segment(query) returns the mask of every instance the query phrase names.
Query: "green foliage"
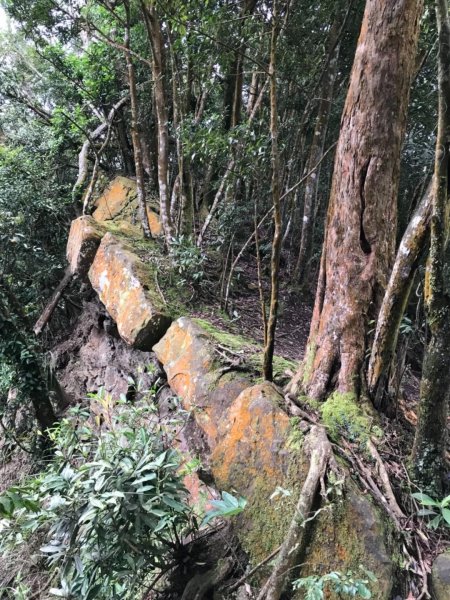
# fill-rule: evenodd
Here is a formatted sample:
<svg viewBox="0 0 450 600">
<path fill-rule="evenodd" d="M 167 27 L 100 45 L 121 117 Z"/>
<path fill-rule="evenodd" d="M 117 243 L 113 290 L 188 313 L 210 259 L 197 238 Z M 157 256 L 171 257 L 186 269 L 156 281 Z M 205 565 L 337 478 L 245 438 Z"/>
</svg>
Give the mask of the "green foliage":
<svg viewBox="0 0 450 600">
<path fill-rule="evenodd" d="M 195 244 L 191 238 L 182 235 L 173 240 L 171 246 L 172 261 L 176 270 L 180 276 L 178 280 L 179 285 L 191 284 L 195 287 L 201 284 L 205 274 L 204 267 L 206 258 L 204 253 Z"/>
<path fill-rule="evenodd" d="M 35 531 L 48 531 L 48 541 L 40 550 L 47 558 L 49 567 L 59 579 L 59 585 L 52 588 L 52 595 L 83 600 L 96 599 L 112 600 L 138 597 L 144 582 L 148 585 L 154 575 L 166 565 L 183 531 L 190 527 L 191 515 L 185 500 L 186 493 L 178 473 L 179 462 L 177 454 L 168 448 L 169 441 L 156 424 L 154 417 L 154 407 L 150 404 L 132 406 L 121 401 L 111 410 L 110 404 L 100 397 L 98 403 L 103 415 L 101 419 L 88 419 L 89 413 L 82 409 L 75 409 L 50 433 L 55 449 L 54 459 L 41 474 L 6 492 L 0 498 L 0 510 L 3 517 L 1 548 L 13 550 L 16 546 L 26 542 L 28 536 Z"/>
<path fill-rule="evenodd" d="M 439 501 L 432 498 L 426 494 L 421 492 L 411 494 L 417 501 L 424 507 L 418 511 L 418 515 L 428 517 L 432 520 L 428 520 L 428 527 L 435 529 L 444 524 L 448 527 L 450 527 L 450 502 L 450 495 L 446 496 L 443 500 Z"/>
<path fill-rule="evenodd" d="M 363 578 L 359 577 L 351 571 L 344 574 L 337 571 L 321 576 L 315 575 L 297 579 L 293 583 L 293 590 L 305 589 L 305 600 L 323 600 L 326 596 L 326 591 L 330 590 L 340 595 L 340 597 L 359 598 L 367 600 L 371 598 L 370 584 L 376 582 L 377 580 L 373 573 L 360 566 L 359 568 L 364 576 Z"/>
<path fill-rule="evenodd" d="M 231 517 L 239 514 L 244 510 L 247 503 L 246 499 L 242 497 L 237 498 L 225 491 L 222 491 L 222 500 L 212 500 L 210 503 L 212 508 L 206 512 L 205 516 L 202 523 L 204 525 L 206 524 L 214 518 L 219 517 Z"/>
</svg>

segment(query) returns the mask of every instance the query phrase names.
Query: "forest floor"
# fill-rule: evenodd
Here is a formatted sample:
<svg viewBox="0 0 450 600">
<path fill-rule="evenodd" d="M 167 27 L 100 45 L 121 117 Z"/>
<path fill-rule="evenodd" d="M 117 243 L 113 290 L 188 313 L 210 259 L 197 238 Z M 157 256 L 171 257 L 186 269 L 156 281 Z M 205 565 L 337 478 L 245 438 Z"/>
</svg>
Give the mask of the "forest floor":
<svg viewBox="0 0 450 600">
<path fill-rule="evenodd" d="M 255 259 L 243 259 L 239 266 L 239 280 L 230 298 L 227 316 L 216 301 L 206 304 L 197 312 L 198 316 L 207 319 L 213 324 L 220 328 L 256 341 L 263 344 L 263 336 L 262 313 L 258 287 L 258 277 Z M 298 294 L 293 294 L 289 274 L 282 269 L 280 279 L 279 312 L 276 333 L 275 353 L 284 358 L 296 361 L 300 361 L 303 357 L 307 341 L 312 313 L 312 297 L 309 291 L 303 298 Z M 267 306 L 270 292 L 268 284 L 268 278 L 265 274 L 263 287 Z"/>
</svg>

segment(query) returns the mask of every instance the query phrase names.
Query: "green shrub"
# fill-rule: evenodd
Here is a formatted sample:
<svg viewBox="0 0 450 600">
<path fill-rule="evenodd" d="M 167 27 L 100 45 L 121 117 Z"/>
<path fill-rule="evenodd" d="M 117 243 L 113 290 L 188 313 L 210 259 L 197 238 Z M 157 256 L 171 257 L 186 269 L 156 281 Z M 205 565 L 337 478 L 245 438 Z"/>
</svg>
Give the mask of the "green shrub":
<svg viewBox="0 0 450 600">
<path fill-rule="evenodd" d="M 55 575 L 55 582 L 51 592 L 55 596 L 84 600 L 95 598 L 107 600 L 139 598 L 144 585 L 148 586 L 156 575 L 171 562 L 171 557 L 179 544 L 180 535 L 191 526 L 191 512 L 185 501 L 186 493 L 178 473 L 179 463 L 177 454 L 167 447 L 171 440 L 162 432 L 152 404 L 131 405 L 122 400 L 114 404 L 102 395 L 97 401 L 97 417 L 91 417 L 85 409 L 75 409 L 50 433 L 55 449 L 54 459 L 42 473 L 0 496 L 1 531 L 0 550 L 11 549 L 28 542 L 26 537 L 39 530 L 48 531 L 47 542 L 41 549 Z"/>
</svg>

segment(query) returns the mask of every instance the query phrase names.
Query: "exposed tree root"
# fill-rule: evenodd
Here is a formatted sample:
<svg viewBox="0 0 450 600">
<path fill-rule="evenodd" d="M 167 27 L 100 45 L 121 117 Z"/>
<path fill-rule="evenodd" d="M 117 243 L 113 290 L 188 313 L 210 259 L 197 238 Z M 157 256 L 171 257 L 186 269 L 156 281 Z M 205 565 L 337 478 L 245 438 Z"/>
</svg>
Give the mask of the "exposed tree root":
<svg viewBox="0 0 450 600">
<path fill-rule="evenodd" d="M 367 444 L 368 449 L 376 463 L 377 470 L 382 486 L 386 498 L 392 512 L 398 519 L 402 519 L 406 518 L 405 514 L 403 513 L 398 504 L 392 489 L 387 471 L 383 462 L 372 440 L 369 440 Z"/>
<path fill-rule="evenodd" d="M 310 514 L 317 492 L 326 472 L 328 464 L 332 458 L 332 448 L 324 428 L 320 426 L 314 425 L 305 439 L 304 446 L 305 453 L 310 457 L 310 465 L 308 473 L 302 488 L 295 512 L 285 539 L 282 545 L 273 571 L 260 593 L 257 600 L 279 600 L 287 582 L 291 570 L 296 564 L 305 533 L 304 522 Z"/>
</svg>

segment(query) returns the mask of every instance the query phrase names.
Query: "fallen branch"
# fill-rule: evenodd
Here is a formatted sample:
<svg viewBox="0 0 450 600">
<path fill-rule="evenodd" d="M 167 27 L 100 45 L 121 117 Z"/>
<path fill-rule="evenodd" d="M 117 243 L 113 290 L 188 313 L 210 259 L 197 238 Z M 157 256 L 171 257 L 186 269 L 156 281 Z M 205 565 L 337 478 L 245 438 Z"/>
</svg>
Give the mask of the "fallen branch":
<svg viewBox="0 0 450 600">
<path fill-rule="evenodd" d="M 39 335 L 43 329 L 50 319 L 64 291 L 70 282 L 73 276 L 70 266 L 66 270 L 63 278 L 60 282 L 50 300 L 46 306 L 44 310 L 34 326 L 33 330 L 35 335 Z"/>
<path fill-rule="evenodd" d="M 88 158 L 89 148 L 93 146 L 93 142 L 101 136 L 105 131 L 109 129 L 116 115 L 118 110 L 130 100 L 130 96 L 128 95 L 118 101 L 111 109 L 105 122 L 100 124 L 88 137 L 85 141 L 80 152 L 78 161 L 79 163 L 77 179 L 72 190 L 72 197 L 74 204 L 79 200 L 81 191 L 88 174 Z"/>
<path fill-rule="evenodd" d="M 332 449 L 324 428 L 314 425 L 305 439 L 303 448 L 310 459 L 310 467 L 305 481 L 302 488 L 295 512 L 285 539 L 281 547 L 273 572 L 259 594 L 257 600 L 279 600 L 287 582 L 289 572 L 296 564 L 298 556 L 305 534 L 304 523 L 311 511 L 320 483 L 326 472 L 328 464 L 332 456 Z"/>
</svg>

